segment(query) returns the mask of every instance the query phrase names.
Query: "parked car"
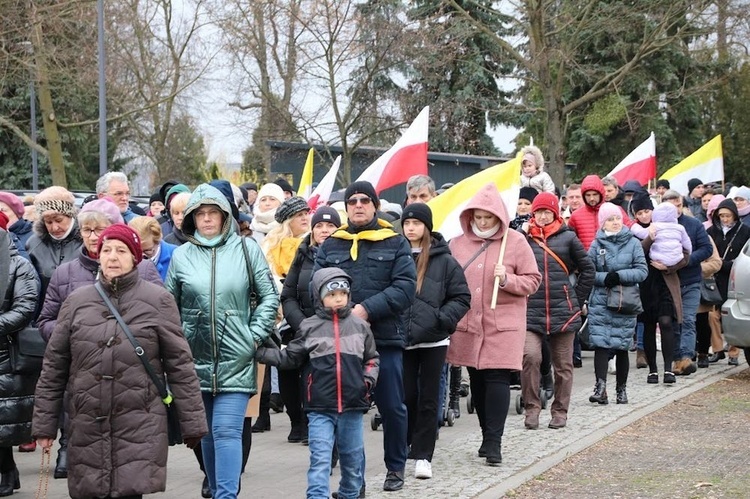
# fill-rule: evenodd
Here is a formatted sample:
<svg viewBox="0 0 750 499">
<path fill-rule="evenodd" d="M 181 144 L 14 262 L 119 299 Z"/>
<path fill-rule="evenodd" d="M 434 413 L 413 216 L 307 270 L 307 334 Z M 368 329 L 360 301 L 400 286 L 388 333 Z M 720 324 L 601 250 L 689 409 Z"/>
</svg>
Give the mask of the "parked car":
<svg viewBox="0 0 750 499">
<path fill-rule="evenodd" d="M 722 306 L 722 326 L 725 339 L 727 343 L 744 349 L 746 359 L 750 364 L 750 240 L 743 248 L 740 255 L 734 260 L 728 286 L 727 300 Z"/>
</svg>

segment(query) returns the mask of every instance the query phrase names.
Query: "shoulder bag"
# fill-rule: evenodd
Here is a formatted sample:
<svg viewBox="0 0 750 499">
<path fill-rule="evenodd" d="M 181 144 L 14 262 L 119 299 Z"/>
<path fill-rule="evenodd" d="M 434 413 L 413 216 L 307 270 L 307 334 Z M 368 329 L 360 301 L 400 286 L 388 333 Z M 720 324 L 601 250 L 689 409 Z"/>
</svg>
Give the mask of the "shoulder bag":
<svg viewBox="0 0 750 499">
<path fill-rule="evenodd" d="M 640 295 L 640 290 L 638 284 L 630 285 L 617 284 L 619 285 L 607 289 L 607 308 L 612 311 L 624 315 L 629 315 L 634 316 L 643 312 L 643 308 Z M 606 260 L 605 258 L 606 250 L 601 249 L 599 254 L 602 258 L 602 265 L 606 271 Z"/>
<path fill-rule="evenodd" d="M 42 370 L 43 360 L 46 348 L 46 343 L 42 337 L 38 328 L 32 326 L 28 326 L 16 333 L 7 335 L 11 368 L 12 374 L 39 376 Z"/>
<path fill-rule="evenodd" d="M 128 338 L 134 349 L 136 354 L 156 387 L 162 402 L 166 405 L 169 446 L 183 443 L 179 419 L 176 411 L 175 402 L 164 377 L 160 377 L 156 374 L 148 360 L 144 355 L 144 351 L 117 310 L 114 306 L 98 280 L 95 285 L 95 287 L 105 303 L 116 319 L 121 328 Z"/>
<path fill-rule="evenodd" d="M 700 300 L 702 304 L 714 306 L 723 304 L 723 299 L 716 283 L 715 275 L 710 276 L 702 279 L 700 288 L 701 294 Z M 739 231 L 736 231 L 726 248 L 723 255 L 721 257 L 722 262 L 724 261 L 728 252 L 731 248 L 733 242 Z"/>
</svg>

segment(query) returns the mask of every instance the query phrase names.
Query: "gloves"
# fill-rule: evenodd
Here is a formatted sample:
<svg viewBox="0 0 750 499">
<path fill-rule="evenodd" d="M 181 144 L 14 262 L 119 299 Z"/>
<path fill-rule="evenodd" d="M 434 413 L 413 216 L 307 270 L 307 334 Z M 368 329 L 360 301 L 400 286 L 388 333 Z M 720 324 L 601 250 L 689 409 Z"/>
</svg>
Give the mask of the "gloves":
<svg viewBox="0 0 750 499">
<path fill-rule="evenodd" d="M 616 286 L 620 284 L 620 278 L 618 273 L 614 271 L 610 271 L 607 275 L 604 280 L 604 283 L 607 288 L 611 288 Z"/>
</svg>

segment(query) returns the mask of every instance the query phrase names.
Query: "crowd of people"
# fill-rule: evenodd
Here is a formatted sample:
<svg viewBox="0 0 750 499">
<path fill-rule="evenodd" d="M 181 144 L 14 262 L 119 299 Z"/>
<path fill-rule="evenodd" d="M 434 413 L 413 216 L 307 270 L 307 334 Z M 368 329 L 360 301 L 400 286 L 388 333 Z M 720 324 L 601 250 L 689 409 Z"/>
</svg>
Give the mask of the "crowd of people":
<svg viewBox="0 0 750 499">
<path fill-rule="evenodd" d="M 646 384 L 671 383 L 723 359 L 736 366 L 740 350 L 723 342 L 718 304 L 701 302 L 701 280 L 714 276 L 722 299 L 726 300 L 732 263 L 750 237 L 750 188 L 721 189 L 692 178 L 687 193 L 674 192 L 664 180 L 650 193 L 635 181 L 619 186 L 616 179 L 592 175 L 560 192 L 545 171 L 541 150 L 530 146 L 523 149 L 518 206 L 508 206 L 492 183 L 479 190 L 459 215 L 462 234 L 447 242 L 434 227 L 429 201 L 440 194 L 431 178 L 420 174 L 408 180 L 403 204 L 383 202 L 371 183 L 358 181 L 347 186 L 340 201 L 313 211 L 284 178 L 261 186 L 218 180 L 192 187 L 168 180 L 153 194 L 146 212 L 130 202 L 129 182 L 123 173 L 107 173 L 96 183 L 96 193 L 78 207 L 74 195 L 59 185 L 45 189 L 26 203 L 11 192 L 0 192 L 0 274 L 10 277 L 0 280 L 0 477 L 0 496 L 8 496 L 21 486 L 13 451 L 50 450 L 59 439 L 53 477 L 67 480 L 71 498 L 135 498 L 165 490 L 170 419 L 173 415 L 203 474 L 202 497 L 237 498 L 254 433 L 271 430 L 269 410 L 286 410 L 291 423 L 289 442 L 309 444 L 308 498 L 330 498 L 329 475 L 338 462 L 342 477 L 333 497 L 352 499 L 366 495 L 363 416 L 374 403 L 383 425 L 385 492 L 403 489 L 409 459 L 414 460 L 414 478 L 432 479 L 435 443 L 446 405 L 457 414 L 462 369 L 466 370 L 482 436 L 478 454 L 490 467 L 502 464 L 502 441 L 513 385 L 520 384 L 528 431 L 540 428 L 543 391 L 553 398 L 547 427 L 554 430 L 566 427 L 575 370 L 582 367 L 581 348 L 593 349 L 595 381 L 590 403 L 608 405 L 607 375 L 615 373 L 615 403 L 628 404 L 629 351 L 636 351 L 637 368 L 647 368 Z M 16 336 L 32 328 L 47 342 L 43 368 L 37 376 L 16 372 L 9 349 Z M 661 377 L 657 360 L 657 336 L 661 342 Z"/>
</svg>

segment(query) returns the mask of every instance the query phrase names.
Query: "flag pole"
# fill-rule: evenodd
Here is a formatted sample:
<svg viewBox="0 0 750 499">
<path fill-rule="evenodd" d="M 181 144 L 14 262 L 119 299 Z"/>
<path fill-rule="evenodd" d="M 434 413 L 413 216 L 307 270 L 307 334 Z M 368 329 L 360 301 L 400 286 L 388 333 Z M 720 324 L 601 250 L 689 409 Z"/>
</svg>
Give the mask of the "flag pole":
<svg viewBox="0 0 750 499">
<path fill-rule="evenodd" d="M 491 308 L 493 311 L 496 307 L 498 293 L 498 289 L 500 284 L 499 280 L 499 276 L 495 276 L 491 306 Z M 503 264 L 504 255 L 506 248 L 508 236 L 507 230 L 511 230 L 508 227 L 502 241 L 498 259 L 498 264 Z M 506 283 L 507 281 L 507 273 L 506 275 Z"/>
</svg>

